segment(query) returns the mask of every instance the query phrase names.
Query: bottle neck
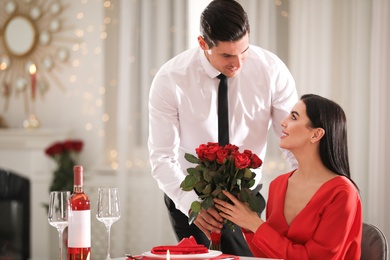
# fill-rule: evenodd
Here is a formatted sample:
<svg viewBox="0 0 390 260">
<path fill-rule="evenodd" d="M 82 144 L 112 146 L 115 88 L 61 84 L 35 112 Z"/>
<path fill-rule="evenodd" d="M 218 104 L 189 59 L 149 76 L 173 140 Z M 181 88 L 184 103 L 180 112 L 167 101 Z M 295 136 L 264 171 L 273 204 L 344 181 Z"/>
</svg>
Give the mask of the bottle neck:
<svg viewBox="0 0 390 260">
<path fill-rule="evenodd" d="M 81 185 L 74 185 L 74 190 L 73 188 L 74 193 L 83 193 L 84 191 L 83 190 L 83 186 Z"/>
<path fill-rule="evenodd" d="M 83 191 L 83 170 L 82 166 L 74 166 L 74 193 L 82 193 Z"/>
</svg>

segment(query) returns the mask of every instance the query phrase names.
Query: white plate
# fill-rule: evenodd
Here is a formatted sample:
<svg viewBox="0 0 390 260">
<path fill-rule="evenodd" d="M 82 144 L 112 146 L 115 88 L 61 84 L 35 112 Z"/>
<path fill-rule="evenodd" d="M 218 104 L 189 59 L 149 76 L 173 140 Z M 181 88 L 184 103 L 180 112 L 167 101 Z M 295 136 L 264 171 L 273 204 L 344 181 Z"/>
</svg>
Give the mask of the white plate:
<svg viewBox="0 0 390 260">
<path fill-rule="evenodd" d="M 218 256 L 222 254 L 222 251 L 210 250 L 209 251 L 208 253 L 196 254 L 170 254 L 170 259 L 194 259 L 192 260 L 201 259 L 207 259 L 209 258 Z M 166 254 L 154 254 L 149 251 L 142 254 L 144 256 L 145 256 L 158 259 L 166 259 Z"/>
</svg>

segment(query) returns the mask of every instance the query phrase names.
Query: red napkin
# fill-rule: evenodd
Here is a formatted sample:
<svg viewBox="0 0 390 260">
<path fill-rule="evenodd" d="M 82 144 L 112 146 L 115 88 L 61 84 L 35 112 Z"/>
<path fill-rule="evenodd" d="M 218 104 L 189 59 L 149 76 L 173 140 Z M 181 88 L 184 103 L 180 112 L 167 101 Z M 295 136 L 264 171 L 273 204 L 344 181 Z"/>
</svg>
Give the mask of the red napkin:
<svg viewBox="0 0 390 260">
<path fill-rule="evenodd" d="M 170 254 L 198 254 L 207 253 L 209 252 L 207 248 L 203 245 L 198 245 L 194 237 L 192 236 L 189 238 L 183 238 L 177 245 L 173 245 L 157 246 L 152 248 L 151 253 L 156 254 L 166 254 L 168 249 L 170 252 Z"/>
</svg>

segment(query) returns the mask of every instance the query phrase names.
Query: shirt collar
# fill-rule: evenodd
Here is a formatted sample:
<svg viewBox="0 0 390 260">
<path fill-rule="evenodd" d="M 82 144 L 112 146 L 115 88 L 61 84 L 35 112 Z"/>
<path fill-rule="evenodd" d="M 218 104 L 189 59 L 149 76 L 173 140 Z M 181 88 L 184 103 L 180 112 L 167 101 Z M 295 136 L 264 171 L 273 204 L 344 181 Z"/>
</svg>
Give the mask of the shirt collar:
<svg viewBox="0 0 390 260">
<path fill-rule="evenodd" d="M 220 72 L 212 66 L 210 62 L 208 61 L 204 52 L 205 51 L 200 48 L 199 49 L 199 54 L 202 66 L 207 75 L 211 78 L 214 78 L 218 76 L 221 72 Z"/>
</svg>

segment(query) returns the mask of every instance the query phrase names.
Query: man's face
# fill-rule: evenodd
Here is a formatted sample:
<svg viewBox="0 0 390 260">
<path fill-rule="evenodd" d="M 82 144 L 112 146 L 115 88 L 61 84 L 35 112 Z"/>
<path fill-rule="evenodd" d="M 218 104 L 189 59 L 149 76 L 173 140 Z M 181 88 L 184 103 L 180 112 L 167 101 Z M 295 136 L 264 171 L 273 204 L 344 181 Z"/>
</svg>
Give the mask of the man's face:
<svg viewBox="0 0 390 260">
<path fill-rule="evenodd" d="M 205 51 L 205 54 L 208 60 L 212 65 L 214 67 L 227 77 L 233 77 L 237 75 L 241 70 L 243 64 L 248 54 L 249 46 L 249 37 L 247 33 L 243 38 L 235 42 L 218 42 L 218 45 L 213 47 L 210 49 L 201 36 L 198 39 L 200 47 Z"/>
</svg>

